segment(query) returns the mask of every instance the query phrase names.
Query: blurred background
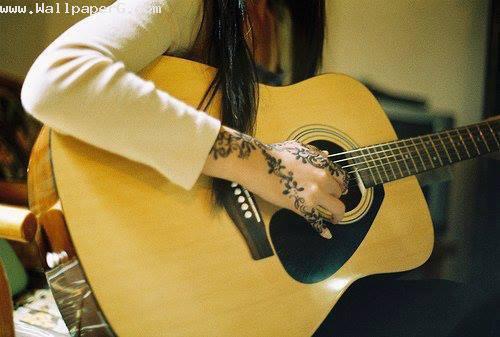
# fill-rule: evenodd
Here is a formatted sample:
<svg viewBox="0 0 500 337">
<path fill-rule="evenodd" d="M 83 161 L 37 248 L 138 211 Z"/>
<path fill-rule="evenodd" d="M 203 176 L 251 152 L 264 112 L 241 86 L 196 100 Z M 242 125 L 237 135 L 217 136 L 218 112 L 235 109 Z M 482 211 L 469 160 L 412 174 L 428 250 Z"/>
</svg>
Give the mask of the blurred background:
<svg viewBox="0 0 500 337">
<path fill-rule="evenodd" d="M 499 113 L 500 87 L 499 83 L 500 5 L 495 0 L 327 0 L 328 27 L 323 72 L 341 72 L 357 78 L 366 84 L 379 99 L 392 121 L 400 138 L 476 122 Z M 436 244 L 431 260 L 410 276 L 444 278 L 474 284 L 480 296 L 492 296 L 498 292 L 500 281 L 499 254 L 500 225 L 499 197 L 500 185 L 498 160 L 484 158 L 474 161 L 462 162 L 450 168 L 419 177 L 430 207 L 436 230 Z M 0 14 L 0 167 L 0 203 L 25 204 L 24 170 L 29 150 L 40 126 L 35 122 L 22 116 L 22 110 L 17 96 L 24 77 L 37 55 L 66 28 L 83 17 L 60 14 L 23 15 L 19 14 Z M 27 245 L 10 243 L 21 262 L 21 266 L 32 275 L 41 266 L 32 260 L 37 253 Z M 88 1 L 70 0 L 71 5 L 107 5 L 114 1 Z M 0 0 L 0 5 L 20 5 L 23 1 Z M 30 277 L 20 281 L 20 288 L 30 287 Z M 0 246 L 5 253 L 8 246 Z M 56 1 L 45 0 L 46 5 Z"/>
</svg>

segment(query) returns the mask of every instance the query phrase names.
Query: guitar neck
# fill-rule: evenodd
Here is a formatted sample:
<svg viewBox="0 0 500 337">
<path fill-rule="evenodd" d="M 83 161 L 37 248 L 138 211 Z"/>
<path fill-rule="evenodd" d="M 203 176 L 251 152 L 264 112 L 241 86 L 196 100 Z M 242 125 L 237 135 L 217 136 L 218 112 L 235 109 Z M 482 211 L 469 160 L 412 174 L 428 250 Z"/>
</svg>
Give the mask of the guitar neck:
<svg viewBox="0 0 500 337">
<path fill-rule="evenodd" d="M 348 172 L 359 174 L 366 188 L 393 181 L 434 169 L 477 157 L 500 150 L 500 120 L 487 121 L 467 126 L 426 135 L 379 144 L 357 149 L 346 153 L 349 165 L 344 166 Z"/>
</svg>

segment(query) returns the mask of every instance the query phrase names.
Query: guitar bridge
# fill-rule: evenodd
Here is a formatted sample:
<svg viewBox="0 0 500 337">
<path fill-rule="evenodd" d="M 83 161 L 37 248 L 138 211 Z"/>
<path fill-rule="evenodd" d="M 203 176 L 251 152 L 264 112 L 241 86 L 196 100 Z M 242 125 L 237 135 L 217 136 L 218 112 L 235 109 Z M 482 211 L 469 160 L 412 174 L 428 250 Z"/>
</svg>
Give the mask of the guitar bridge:
<svg viewBox="0 0 500 337">
<path fill-rule="evenodd" d="M 247 190 L 236 183 L 231 183 L 231 194 L 227 195 L 224 201 L 224 206 L 228 214 L 243 236 L 249 248 L 253 259 L 258 260 L 274 255 L 272 248 L 267 235 L 264 223 L 252 194 Z"/>
</svg>

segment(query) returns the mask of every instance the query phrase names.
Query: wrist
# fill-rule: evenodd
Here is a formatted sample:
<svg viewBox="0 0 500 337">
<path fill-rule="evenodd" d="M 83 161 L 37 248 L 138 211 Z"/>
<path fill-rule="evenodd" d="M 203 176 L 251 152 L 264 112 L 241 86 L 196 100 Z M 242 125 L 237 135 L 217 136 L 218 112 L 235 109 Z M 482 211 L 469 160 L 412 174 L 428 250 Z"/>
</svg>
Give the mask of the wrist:
<svg viewBox="0 0 500 337">
<path fill-rule="evenodd" d="M 252 178 L 252 174 L 259 165 L 262 165 L 263 158 L 257 145 L 259 142 L 250 136 L 239 132 L 227 127 L 223 126 L 220 131 L 218 137 L 214 143 L 205 163 L 202 173 L 206 175 L 236 182 L 242 185 L 246 185 Z"/>
</svg>

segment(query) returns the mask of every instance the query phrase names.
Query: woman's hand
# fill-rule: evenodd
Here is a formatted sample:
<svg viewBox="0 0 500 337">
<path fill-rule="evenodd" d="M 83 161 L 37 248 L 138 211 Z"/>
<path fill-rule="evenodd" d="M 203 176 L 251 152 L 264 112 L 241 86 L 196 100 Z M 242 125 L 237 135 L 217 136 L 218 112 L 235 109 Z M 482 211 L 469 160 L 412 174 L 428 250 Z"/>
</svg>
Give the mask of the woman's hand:
<svg viewBox="0 0 500 337">
<path fill-rule="evenodd" d="M 344 217 L 345 206 L 339 199 L 341 195 L 347 191 L 347 181 L 345 173 L 340 167 L 328 160 L 325 153 L 312 146 L 293 141 L 273 144 L 265 144 L 252 137 L 223 126 L 211 151 L 203 172 L 208 175 L 236 182 L 262 198 L 280 207 L 287 208 L 304 217 L 316 231 L 326 238 L 331 238 L 331 234 L 322 221 L 326 220 L 336 224 Z"/>
</svg>

